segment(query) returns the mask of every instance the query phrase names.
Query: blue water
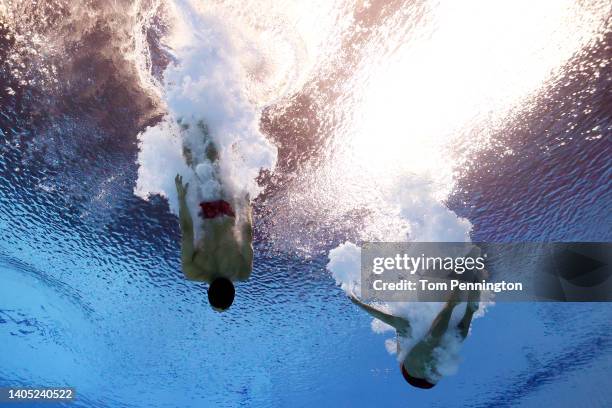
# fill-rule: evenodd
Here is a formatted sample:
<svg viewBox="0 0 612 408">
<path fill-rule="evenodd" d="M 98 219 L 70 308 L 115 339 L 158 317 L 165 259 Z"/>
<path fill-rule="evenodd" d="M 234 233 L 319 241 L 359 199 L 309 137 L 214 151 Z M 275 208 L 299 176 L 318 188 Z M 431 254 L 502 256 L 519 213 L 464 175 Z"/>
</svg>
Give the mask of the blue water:
<svg viewBox="0 0 612 408">
<path fill-rule="evenodd" d="M 76 387 L 79 397 L 74 406 L 338 406 L 533 406 L 545 403 L 571 407 L 588 400 L 588 406 L 606 406 L 611 400 L 608 377 L 612 363 L 611 307 L 605 304 L 498 304 L 483 319 L 477 319 L 463 350 L 460 370 L 429 392 L 408 388 L 399 375 L 394 357 L 388 355 L 382 345 L 384 337 L 370 332 L 369 318 L 350 305 L 324 272 L 323 263 L 257 256 L 252 280 L 238 287 L 239 296 L 230 314 L 212 313 L 200 285 L 184 282 L 171 258 L 144 248 L 139 255 L 129 243 L 108 237 L 99 240 L 108 243 L 104 250 L 75 238 L 73 230 L 38 231 L 33 220 L 28 225 L 31 238 L 12 246 L 21 223 L 3 218 L 2 275 L 0 323 L 3 349 L 0 373 L 1 385 L 62 385 Z M 62 257 L 52 257 L 48 254 L 61 253 Z"/>
<path fill-rule="evenodd" d="M 463 358 L 457 374 L 445 378 L 432 391 L 407 387 L 399 372 L 395 356 L 387 354 L 383 341 L 390 336 L 375 333 L 370 328 L 371 319 L 348 301 L 326 270 L 326 250 L 344 240 L 344 236 L 327 236 L 323 247 L 308 253 L 275 249 L 265 224 L 274 221 L 274 194 L 282 194 L 281 183 L 257 201 L 254 272 L 248 282 L 237 284 L 237 299 L 228 313 L 213 313 L 207 302 L 204 285 L 186 281 L 179 270 L 179 228 L 164 199 L 154 198 L 147 202 L 132 195 L 136 176 L 135 137 L 139 125 L 151 119 L 138 111 L 129 89 L 110 88 L 81 104 L 73 102 L 82 93 L 81 83 L 72 88 L 52 103 L 37 89 L 12 83 L 2 72 L 0 88 L 11 85 L 16 95 L 0 94 L 0 386 L 70 386 L 76 388 L 77 401 L 64 404 L 72 407 L 612 407 L 612 305 L 606 304 L 498 303 L 475 321 L 460 355 Z M 472 222 L 474 241 L 611 241 L 612 216 L 612 72 L 608 66 L 596 79 L 587 68 L 577 74 L 570 69 L 564 85 L 553 85 L 529 112 L 517 117 L 496 135 L 517 153 L 504 158 L 495 149 L 480 154 L 458 180 L 458 191 L 451 196 L 448 206 Z M 577 58 L 589 61 L 608 56 L 612 42 L 609 34 L 591 52 Z M 134 104 L 104 104 L 108 119 L 95 110 L 106 97 L 134 102 Z M 280 173 L 291 167 L 288 153 L 281 151 Z M 303 141 L 302 151 L 315 151 L 316 141 Z"/>
<path fill-rule="evenodd" d="M 178 266 L 178 226 L 163 201 L 144 202 L 130 196 L 126 188 L 116 187 L 118 207 L 109 209 L 58 190 L 48 191 L 39 184 L 45 170 L 13 171 L 21 151 L 19 146 L 3 150 L 0 190 L 0 265 L 2 280 L 0 287 L 0 384 L 6 386 L 74 386 L 79 398 L 72 406 L 94 407 L 303 406 L 530 406 L 554 404 L 558 406 L 608 406 L 612 400 L 609 375 L 612 364 L 611 306 L 607 304 L 498 304 L 474 322 L 472 334 L 465 343 L 460 370 L 429 392 L 408 388 L 399 374 L 396 361 L 383 347 L 385 336 L 372 333 L 369 318 L 349 303 L 325 270 L 325 257 L 306 258 L 269 251 L 264 237 L 257 238 L 255 268 L 250 282 L 239 284 L 237 300 L 229 313 L 217 314 L 208 306 L 203 285 L 184 281 Z M 593 230 L 597 232 L 599 205 L 592 204 Z M 567 235 L 567 225 L 559 225 L 558 230 Z"/>
</svg>

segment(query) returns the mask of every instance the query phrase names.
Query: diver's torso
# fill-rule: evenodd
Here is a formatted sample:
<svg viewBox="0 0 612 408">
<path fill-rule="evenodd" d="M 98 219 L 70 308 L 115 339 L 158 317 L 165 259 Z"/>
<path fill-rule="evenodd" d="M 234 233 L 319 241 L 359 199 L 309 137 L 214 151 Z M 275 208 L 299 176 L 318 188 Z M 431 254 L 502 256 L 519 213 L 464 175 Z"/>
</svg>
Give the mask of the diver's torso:
<svg viewBox="0 0 612 408">
<path fill-rule="evenodd" d="M 407 372 L 414 377 L 425 379 L 430 379 L 434 374 L 434 376 L 438 374 L 435 366 L 435 359 L 433 355 L 433 351 L 435 348 L 437 343 L 429 335 L 427 338 L 417 343 L 408 353 L 403 363 Z"/>
<path fill-rule="evenodd" d="M 235 227 L 235 219 L 227 216 L 205 221 L 202 237 L 197 244 L 197 252 L 194 258 L 194 264 L 202 273 L 204 280 L 209 280 L 215 277 L 224 277 L 233 281 L 238 280 L 243 280 L 250 275 L 250 270 L 246 270 L 247 266 L 241 251 L 241 237 L 236 234 Z"/>
</svg>

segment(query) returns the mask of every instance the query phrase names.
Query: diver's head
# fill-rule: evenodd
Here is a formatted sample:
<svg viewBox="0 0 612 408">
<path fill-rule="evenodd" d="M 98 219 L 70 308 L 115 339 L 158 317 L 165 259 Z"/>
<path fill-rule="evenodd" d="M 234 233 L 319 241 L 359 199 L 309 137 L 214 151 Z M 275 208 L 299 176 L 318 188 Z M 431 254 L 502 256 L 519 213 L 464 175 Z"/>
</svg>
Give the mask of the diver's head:
<svg viewBox="0 0 612 408">
<path fill-rule="evenodd" d="M 435 386 L 436 384 L 435 383 L 431 383 L 428 381 L 424 379 L 411 376 L 406 370 L 403 364 L 404 363 L 400 363 L 400 366 L 403 377 L 409 384 L 415 387 L 425 389 L 429 389 Z"/>
<path fill-rule="evenodd" d="M 229 279 L 222 277 L 218 277 L 213 280 L 210 285 L 208 291 L 208 299 L 211 306 L 218 311 L 223 311 L 229 308 L 232 304 L 234 299 L 235 293 L 234 285 Z"/>
</svg>

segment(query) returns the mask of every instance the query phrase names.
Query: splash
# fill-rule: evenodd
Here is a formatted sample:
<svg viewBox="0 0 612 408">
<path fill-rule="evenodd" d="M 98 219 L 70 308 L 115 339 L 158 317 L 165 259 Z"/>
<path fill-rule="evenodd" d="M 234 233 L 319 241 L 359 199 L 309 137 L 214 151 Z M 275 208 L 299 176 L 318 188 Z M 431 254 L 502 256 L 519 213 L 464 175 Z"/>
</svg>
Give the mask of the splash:
<svg viewBox="0 0 612 408">
<path fill-rule="evenodd" d="M 334 109 L 333 114 L 344 119 L 337 127 L 325 165 L 316 172 L 316 190 L 307 192 L 322 203 L 341 213 L 364 207 L 370 214 L 358 238 L 367 240 L 385 240 L 460 241 L 469 240 L 470 224 L 450 211 L 445 204 L 466 159 L 490 142 L 489 137 L 498 124 L 509 120 L 515 109 L 526 105 L 546 85 L 559 80 L 567 61 L 595 41 L 606 28 L 609 9 L 607 2 L 597 1 L 585 4 L 570 1 L 493 3 L 476 0 L 458 4 L 452 1 L 428 2 L 426 11 L 416 23 L 399 13 L 379 29 L 379 34 L 365 45 L 364 58 L 344 87 L 348 96 Z"/>
<path fill-rule="evenodd" d="M 449 225 L 450 219 L 443 203 L 455 187 L 455 180 L 465 161 L 491 142 L 490 136 L 499 124 L 506 122 L 518 107 L 524 107 L 545 86 L 560 77 L 567 61 L 595 41 L 605 27 L 609 3 L 597 1 L 585 4 L 568 1 L 495 3 L 474 0 L 458 4 L 452 1 L 427 2 L 417 22 L 413 13 L 403 13 L 401 8 L 378 29 L 378 34 L 362 46 L 363 58 L 343 87 L 345 97 L 327 114 L 341 119 L 336 125 L 324 165 L 315 172 L 314 179 L 320 180 L 308 196 L 334 211 L 343 213 L 362 208 L 370 214 L 359 238 L 386 240 L 402 238 L 433 240 L 465 240 L 470 229 L 465 220 L 458 219 L 454 228 Z M 438 231 L 439 221 L 448 226 Z"/>
<path fill-rule="evenodd" d="M 135 193 L 145 199 L 154 193 L 168 198 L 171 210 L 176 213 L 178 208 L 173 176 L 180 173 L 190 185 L 187 199 L 196 221 L 197 202 L 228 196 L 240 204 L 245 196 L 255 197 L 262 191 L 256 180 L 262 171 L 275 169 L 276 148 L 260 130 L 259 124 L 262 108 L 290 94 L 299 88 L 313 67 L 325 36 L 326 29 L 317 32 L 309 31 L 304 19 L 297 21 L 298 16 L 307 16 L 306 20 L 321 17 L 329 29 L 333 28 L 334 14 L 326 2 L 304 8 L 299 2 L 270 3 L 250 2 L 212 2 L 203 4 L 196 1 L 173 2 L 168 9 L 170 32 L 164 40 L 174 61 L 165 71 L 157 87 L 167 113 L 159 123 L 139 134 L 139 171 Z M 212 145 L 217 151 L 218 161 L 212 162 L 208 154 Z"/>
<path fill-rule="evenodd" d="M 422 339 L 426 336 L 434 319 L 445 305 L 441 302 L 388 302 L 375 305 L 378 309 L 396 316 L 402 316 L 410 322 L 411 330 L 411 336 L 407 337 L 396 336 L 385 340 L 385 347 L 390 354 L 397 353 L 396 357 L 399 362 L 403 362 L 408 352 Z M 346 242 L 329 252 L 329 261 L 327 268 L 345 293 L 361 296 L 360 260 L 361 250 L 358 246 L 350 242 Z M 456 373 L 461 360 L 460 355 L 461 346 L 463 341 L 459 336 L 457 330 L 453 330 L 461 320 L 466 308 L 466 303 L 454 308 L 449 324 L 450 330 L 442 337 L 440 346 L 434 350 L 433 355 L 438 373 L 442 375 L 451 375 Z M 379 320 L 375 319 L 371 322 L 372 331 L 379 334 L 394 333 L 395 329 Z M 481 301 L 479 310 L 473 318 L 481 317 L 484 313 L 485 309 L 490 303 Z M 430 379 L 438 380 L 438 374 L 433 372 L 429 374 Z"/>
<path fill-rule="evenodd" d="M 247 194 L 256 196 L 259 191 L 255 180 L 260 170 L 273 168 L 275 163 L 275 149 L 258 129 L 259 110 L 249 100 L 244 87 L 245 74 L 235 57 L 237 51 L 220 22 L 212 16 L 202 14 L 188 4 L 174 8 L 172 26 L 175 30 L 171 35 L 172 52 L 176 62 L 170 65 L 164 73 L 161 93 L 167 108 L 167 113 L 158 125 L 147 128 L 140 136 L 139 173 L 135 193 L 146 199 L 150 194 L 159 194 L 168 198 L 172 210 L 176 212 L 178 208 L 174 188 L 174 176 L 180 173 L 191 186 L 188 198 L 192 209 L 197 208 L 197 202 L 220 198 L 222 183 L 225 194 L 231 197 Z M 214 164 L 206 158 L 206 150 L 211 143 L 218 150 L 219 162 Z"/>
<path fill-rule="evenodd" d="M 367 44 L 366 56 L 347 86 L 351 95 L 335 113 L 350 119 L 340 124 L 325 169 L 319 170 L 319 178 L 325 180 L 318 198 L 334 197 L 333 208 L 345 211 L 356 208 L 366 208 L 369 216 L 360 231 L 359 239 L 389 241 L 468 241 L 471 227 L 468 220 L 460 218 L 445 206 L 465 159 L 489 143 L 489 136 L 497 124 L 507 120 L 517 107 L 525 106 L 538 91 L 561 76 L 564 64 L 596 39 L 604 28 L 610 5 L 605 2 L 579 3 L 568 1 L 537 2 L 519 1 L 502 3 L 482 1 L 454 2 L 427 2 L 426 11 L 417 25 L 399 17 L 390 20 L 378 38 Z M 330 251 L 328 269 L 344 291 L 360 293 L 359 246 L 347 242 Z M 443 304 L 388 303 L 379 306 L 394 314 L 408 318 L 416 329 L 412 338 L 400 340 L 404 350 L 425 334 Z M 437 353 L 444 373 L 453 373 L 456 369 L 459 345 L 449 337 L 447 347 Z M 376 322 L 375 330 L 386 329 Z"/>
</svg>

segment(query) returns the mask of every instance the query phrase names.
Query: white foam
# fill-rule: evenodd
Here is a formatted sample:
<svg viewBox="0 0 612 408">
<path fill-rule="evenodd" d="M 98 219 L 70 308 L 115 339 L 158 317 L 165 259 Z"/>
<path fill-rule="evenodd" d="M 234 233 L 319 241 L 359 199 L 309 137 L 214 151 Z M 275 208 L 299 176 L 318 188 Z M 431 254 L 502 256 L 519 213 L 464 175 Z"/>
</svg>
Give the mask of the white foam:
<svg viewBox="0 0 612 408">
<path fill-rule="evenodd" d="M 197 212 L 197 202 L 225 197 L 236 198 L 248 195 L 255 197 L 261 192 L 256 179 L 262 169 L 274 169 L 276 158 L 276 149 L 259 130 L 260 108 L 250 101 L 247 94 L 245 73 L 236 57 L 234 46 L 223 25 L 212 16 L 204 15 L 185 3 L 174 8 L 173 32 L 170 37 L 176 62 L 171 64 L 164 73 L 161 94 L 166 104 L 167 114 L 157 125 L 148 128 L 139 135 L 139 171 L 135 193 L 145 199 L 154 193 L 168 198 L 172 212 L 178 211 L 174 181 L 176 174 L 181 174 L 185 182 L 189 182 L 188 203 L 193 213 Z M 214 166 L 206 157 L 206 148 L 209 141 L 214 144 L 219 154 L 219 161 Z M 193 161 L 192 167 L 187 165 L 182 148 L 190 148 Z"/>
<path fill-rule="evenodd" d="M 323 52 L 329 51 L 329 42 L 341 38 L 330 33 L 341 29 L 339 15 L 343 10 L 343 3 L 286 1 L 231 1 L 200 2 L 188 0 L 179 0 L 166 3 L 169 32 L 163 41 L 175 60 L 164 71 L 162 81 L 142 80 L 155 88 L 165 106 L 166 114 L 160 123 L 147 129 L 138 136 L 140 149 L 138 178 L 135 193 L 146 200 L 151 195 L 158 194 L 168 199 L 172 211 L 176 213 L 178 208 L 173 178 L 180 173 L 189 184 L 188 201 L 193 216 L 197 211 L 197 202 L 227 196 L 241 199 L 248 194 L 252 199 L 262 191 L 256 180 L 262 169 L 274 169 L 276 161 L 276 149 L 259 129 L 261 110 L 267 105 L 300 89 Z M 206 124 L 208 136 L 219 152 L 219 162 L 213 167 L 205 157 L 206 142 L 200 124 Z M 193 152 L 196 165 L 191 167 L 186 165 L 182 152 L 184 145 Z M 137 66 L 142 70 L 150 66 L 145 55 Z M 311 30 L 316 22 L 318 30 Z"/>
<path fill-rule="evenodd" d="M 405 175 L 399 179 L 395 192 L 394 199 L 400 210 L 399 215 L 407 222 L 409 239 L 416 242 L 466 242 L 471 240 L 469 236 L 472 226 L 467 219 L 459 217 L 444 204 L 436 195 L 431 183 L 424 179 L 410 175 Z"/>
<path fill-rule="evenodd" d="M 329 261 L 327 268 L 332 274 L 337 284 L 349 295 L 353 293 L 358 296 L 361 296 L 361 281 L 360 270 L 361 248 L 351 242 L 347 242 L 333 249 L 329 253 Z"/>
<path fill-rule="evenodd" d="M 472 0 L 459 5 L 453 1 L 428 2 L 427 14 L 405 34 L 406 21 L 390 18 L 387 26 L 379 27 L 382 33 L 380 38 L 365 45 L 365 57 L 347 85 L 347 102 L 337 108 L 336 116 L 350 118 L 339 126 L 327 168 L 320 171 L 330 175 L 321 198 L 330 197 L 330 206 L 346 212 L 357 209 L 371 215 L 360 229 L 359 239 L 386 241 L 469 241 L 471 224 L 448 209 L 444 203 L 455 187 L 455 175 L 469 157 L 490 142 L 488 138 L 497 123 L 506 119 L 515 107 L 526 103 L 545 83 L 555 80 L 568 60 L 597 37 L 609 11 L 608 3 L 578 4 L 569 0 L 534 2 L 523 0 L 501 4 L 484 0 Z M 443 303 L 409 303 L 393 302 L 376 306 L 409 320 L 413 328 L 412 338 L 400 340 L 402 352 L 398 359 L 402 360 L 407 350 L 425 334 L 442 307 Z M 328 269 L 343 290 L 351 289 L 358 292 L 360 266 L 357 257 L 350 258 L 346 252 L 356 253 L 360 250 L 349 242 L 329 252 Z M 461 340 L 449 333 L 444 340 L 444 346 L 435 351 L 439 371 L 446 375 L 456 371 Z M 371 328 L 376 332 L 385 332 L 388 326 L 376 321 Z M 463 307 L 457 307 L 453 317 L 462 312 Z"/>
</svg>

